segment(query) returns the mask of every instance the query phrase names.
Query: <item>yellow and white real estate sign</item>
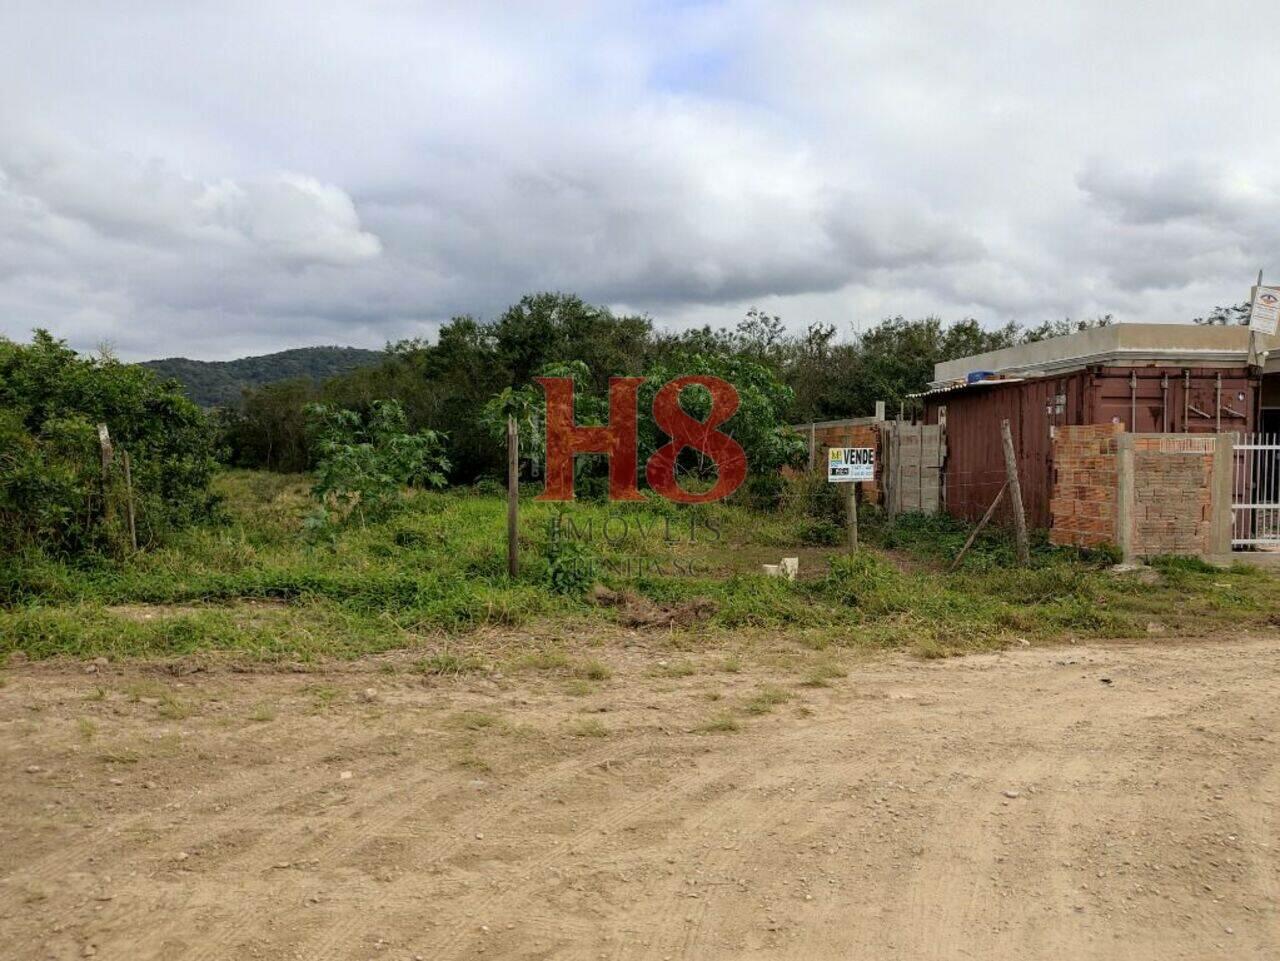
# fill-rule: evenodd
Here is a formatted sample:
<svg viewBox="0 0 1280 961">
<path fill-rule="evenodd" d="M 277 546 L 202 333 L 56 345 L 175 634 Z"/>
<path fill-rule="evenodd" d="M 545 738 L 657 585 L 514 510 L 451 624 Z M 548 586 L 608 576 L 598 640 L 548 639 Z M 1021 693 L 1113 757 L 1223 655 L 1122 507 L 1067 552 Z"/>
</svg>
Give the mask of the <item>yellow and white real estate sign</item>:
<svg viewBox="0 0 1280 961">
<path fill-rule="evenodd" d="M 834 447 L 828 449 L 828 482 L 860 482 L 873 481 L 875 474 L 875 448 L 840 448 Z"/>
</svg>

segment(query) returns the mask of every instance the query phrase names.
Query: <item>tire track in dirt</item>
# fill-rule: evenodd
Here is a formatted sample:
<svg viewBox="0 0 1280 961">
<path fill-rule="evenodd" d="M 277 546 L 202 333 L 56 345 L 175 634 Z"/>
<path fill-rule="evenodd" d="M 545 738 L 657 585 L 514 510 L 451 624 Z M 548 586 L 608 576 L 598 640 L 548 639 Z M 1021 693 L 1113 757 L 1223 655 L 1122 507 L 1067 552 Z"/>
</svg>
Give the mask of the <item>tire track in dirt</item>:
<svg viewBox="0 0 1280 961">
<path fill-rule="evenodd" d="M 658 802 L 667 817 L 692 808 L 693 815 L 682 820 L 682 830 L 688 833 L 731 822 L 752 831 L 770 816 L 770 811 L 753 796 L 762 784 L 778 777 L 771 767 L 763 769 L 759 760 L 751 759 L 725 767 L 722 763 L 658 786 L 606 817 L 599 818 L 559 844 L 541 852 L 532 862 L 521 862 L 517 874 L 528 876 L 575 848 L 608 832 L 608 836 L 637 816 L 651 814 Z M 536 902 L 538 891 L 526 886 L 473 899 L 460 906 L 465 914 L 495 916 L 516 914 L 523 910 L 521 902 Z M 679 884 L 672 884 L 667 897 L 668 909 L 657 913 L 666 920 L 679 913 L 683 919 L 694 915 L 693 921 L 683 920 L 666 925 L 675 933 L 667 941 L 691 944 L 698 936 L 700 916 L 706 911 L 707 899 L 700 896 L 691 911 L 675 911 L 686 892 Z M 432 958 L 446 959 L 463 955 L 478 938 L 473 926 L 458 924 L 452 931 L 428 944 Z M 737 852 L 716 848 L 704 856 L 703 863 L 715 871 L 739 861 Z M 787 745 L 807 739 L 807 730 L 786 731 L 781 740 Z M 678 949 L 645 948 L 645 955 L 664 956 Z M 623 861 L 652 860 L 653 853 L 643 856 L 635 852 Z M 649 932 L 650 946 L 660 941 L 660 933 Z M 621 945 L 615 948 L 615 957 L 625 948 Z M 784 757 L 789 753 L 783 748 L 778 753 Z M 599 924 L 593 930 L 599 934 Z"/>
<path fill-rule="evenodd" d="M 439 780 L 439 771 L 428 769 L 408 780 L 398 777 L 386 790 L 364 798 L 362 808 L 374 811 L 374 815 L 339 827 L 332 835 L 303 851 L 309 859 L 331 860 L 349 855 L 396 824 L 415 817 L 419 808 L 433 798 L 420 798 L 421 787 Z M 433 858 L 440 859 L 459 849 L 466 841 L 460 835 L 465 833 L 469 836 L 525 803 L 531 797 L 607 760 L 619 761 L 617 748 L 601 747 L 582 755 L 577 755 L 523 777 L 504 792 L 501 802 L 478 817 L 469 820 L 465 830 L 459 825 L 451 840 L 433 845 Z M 220 919 L 219 928 L 241 934 L 250 934 L 259 928 L 263 919 L 273 913 L 275 906 L 258 899 L 246 899 L 232 917 Z M 219 956 L 220 945 L 207 941 L 184 956 L 193 961 L 211 961 Z M 366 916 L 355 912 L 337 925 L 343 931 L 365 924 Z M 273 857 L 265 857 L 243 871 L 255 873 L 269 870 L 275 861 Z M 275 848 L 280 840 L 278 833 L 255 847 Z M 638 750 L 622 758 L 628 761 Z M 303 952 L 316 948 L 299 948 Z M 249 851 L 241 862 L 249 859 Z"/>
<path fill-rule="evenodd" d="M 279 771 L 265 766 L 260 769 L 249 770 L 238 768 L 215 783 L 226 788 L 213 795 L 204 795 L 204 787 L 191 790 L 180 803 L 183 808 L 199 800 L 204 809 L 214 809 L 212 814 L 199 813 L 200 817 L 158 829 L 175 851 L 195 846 L 195 834 L 208 835 L 212 825 L 225 824 L 229 829 L 240 821 L 264 817 L 279 805 L 279 792 L 270 787 L 279 780 Z M 79 862 L 94 858 L 101 860 L 114 857 L 137 844 L 129 833 L 154 826 L 158 818 L 181 809 L 170 809 L 166 807 L 151 808 L 129 816 L 122 822 L 110 825 L 106 833 L 90 838 L 86 843 L 60 847 L 4 879 L 25 883 L 47 883 L 65 875 Z M 330 744 L 303 757 L 298 766 L 312 772 L 293 776 L 292 784 L 300 786 L 300 793 L 312 793 L 333 782 L 332 772 L 316 770 L 333 748 Z M 0 909 L 12 908 L 0 894 Z"/>
<path fill-rule="evenodd" d="M 726 770 L 695 769 L 686 771 L 597 817 L 567 836 L 558 838 L 541 852 L 512 864 L 508 872 L 513 875 L 531 876 L 603 832 L 612 833 L 623 825 L 657 809 L 668 811 L 696 792 L 733 782 L 749 770 L 759 767 L 758 762 L 748 761 Z M 498 915 L 510 912 L 512 901 L 529 897 L 529 887 L 514 890 L 490 890 L 451 904 L 451 913 L 467 916 Z M 365 917 L 353 917 L 327 931 L 314 943 L 301 950 L 301 956 L 310 961 L 328 961 L 353 940 L 360 926 L 368 923 Z M 438 933 L 426 946 L 426 956 L 436 959 L 448 958 L 479 935 L 470 922 L 458 922 L 448 931 Z M 672 753 L 682 750 L 680 745 L 665 739 L 650 744 L 634 746 L 627 751 L 632 757 L 657 751 Z M 457 837 L 450 843 L 432 850 L 437 860 L 454 855 L 467 841 Z M 518 804 L 505 804 L 485 816 L 485 823 L 491 823 L 496 817 L 509 815 Z M 402 879 L 383 889 L 392 899 L 407 882 Z M 802 736 L 797 732 L 791 732 L 791 740 Z M 699 741 L 685 742 L 691 748 Z"/>
<path fill-rule="evenodd" d="M 566 837 L 560 838 L 540 853 L 518 862 L 520 873 L 526 874 L 546 867 L 591 836 L 614 829 L 637 815 L 650 812 L 659 798 L 687 788 L 696 789 L 700 782 L 716 780 L 716 776 L 696 771 L 687 772 L 592 820 Z M 310 961 L 327 961 L 352 940 L 360 927 L 367 923 L 366 917 L 354 916 L 326 931 L 317 942 L 303 949 L 302 956 Z M 444 958 L 471 934 L 466 924 L 460 922 L 449 931 L 436 936 L 428 945 L 429 957 Z M 510 896 L 491 891 L 459 902 L 452 907 L 466 914 L 498 913 L 497 908 Z M 526 797 L 490 808 L 467 828 L 487 826 L 499 818 L 508 816 L 526 802 Z M 456 837 L 432 849 L 435 860 L 442 860 L 459 852 L 470 840 Z M 653 745 L 638 745 L 627 751 L 627 759 L 653 751 Z M 394 897 L 403 882 L 390 885 L 387 896 Z M 596 754 L 612 754 L 612 760 L 617 760 L 618 748 L 603 750 Z"/>
</svg>

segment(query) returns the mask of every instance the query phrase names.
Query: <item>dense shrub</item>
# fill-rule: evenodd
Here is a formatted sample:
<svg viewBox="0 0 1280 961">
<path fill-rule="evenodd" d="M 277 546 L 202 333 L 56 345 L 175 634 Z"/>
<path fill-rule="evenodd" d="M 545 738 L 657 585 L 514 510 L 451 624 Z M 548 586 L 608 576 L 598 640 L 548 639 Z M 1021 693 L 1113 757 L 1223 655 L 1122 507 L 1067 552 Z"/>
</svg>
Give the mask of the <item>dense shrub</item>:
<svg viewBox="0 0 1280 961">
<path fill-rule="evenodd" d="M 209 514 L 213 504 L 208 485 L 216 465 L 213 429 L 202 411 L 182 395 L 176 382 L 163 382 L 147 369 L 121 363 L 109 357 L 83 358 L 44 331 L 37 331 L 29 346 L 0 339 L 0 554 L 32 548 L 71 553 L 110 548 L 123 542 L 123 483 L 118 456 L 107 478 L 102 476 L 96 425 L 107 424 L 115 450 L 130 454 L 140 541 L 148 543 Z M 117 524 L 105 522 L 113 507 Z"/>
<path fill-rule="evenodd" d="M 307 408 L 308 427 L 317 460 L 312 495 L 341 521 L 354 513 L 363 521 L 386 512 L 406 486 L 444 487 L 449 463 L 442 450 L 444 437 L 432 431 L 409 432 L 403 407 L 396 401 L 374 401 L 367 416 L 352 410 L 313 405 Z"/>
</svg>

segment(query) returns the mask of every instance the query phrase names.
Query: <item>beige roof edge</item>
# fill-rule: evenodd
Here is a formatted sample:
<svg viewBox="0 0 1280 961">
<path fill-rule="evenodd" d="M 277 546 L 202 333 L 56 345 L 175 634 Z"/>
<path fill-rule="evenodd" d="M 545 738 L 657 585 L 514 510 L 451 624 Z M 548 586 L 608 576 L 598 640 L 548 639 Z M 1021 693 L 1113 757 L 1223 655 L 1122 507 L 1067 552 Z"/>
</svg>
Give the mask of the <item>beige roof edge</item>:
<svg viewBox="0 0 1280 961">
<path fill-rule="evenodd" d="M 1185 362 L 1200 365 L 1220 365 L 1244 364 L 1248 358 L 1250 329 L 1242 326 L 1215 326 L 1187 324 L 1121 323 L 935 364 L 933 385 L 941 385 L 960 380 L 972 371 L 990 371 L 995 373 L 1062 372 L 1097 363 Z M 1263 352 L 1280 347 L 1280 336 L 1258 335 L 1258 351 Z"/>
</svg>

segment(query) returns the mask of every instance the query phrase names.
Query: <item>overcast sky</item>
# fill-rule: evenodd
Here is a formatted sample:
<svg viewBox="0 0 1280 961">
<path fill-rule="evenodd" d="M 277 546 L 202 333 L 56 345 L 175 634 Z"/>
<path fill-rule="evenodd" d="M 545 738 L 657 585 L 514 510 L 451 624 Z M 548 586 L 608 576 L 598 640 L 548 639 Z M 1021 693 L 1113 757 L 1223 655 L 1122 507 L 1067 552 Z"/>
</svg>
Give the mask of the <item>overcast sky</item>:
<svg viewBox="0 0 1280 961">
<path fill-rule="evenodd" d="M 1112 313 L 1122 320 L 1186 320 L 1218 304 L 1243 300 L 1259 267 L 1280 281 L 1280 3 L 940 2 L 395 3 L 8 0 L 0 5 L 0 333 L 19 339 L 43 325 L 82 349 L 109 341 L 125 359 L 176 355 L 220 359 L 321 342 L 380 347 L 387 339 L 429 335 L 452 314 L 494 315 L 525 292 L 558 288 L 619 309 L 648 312 L 661 326 L 734 323 L 751 304 L 777 312 L 793 329 L 824 320 L 847 332 L 893 314 L 1031 321 Z"/>
</svg>

